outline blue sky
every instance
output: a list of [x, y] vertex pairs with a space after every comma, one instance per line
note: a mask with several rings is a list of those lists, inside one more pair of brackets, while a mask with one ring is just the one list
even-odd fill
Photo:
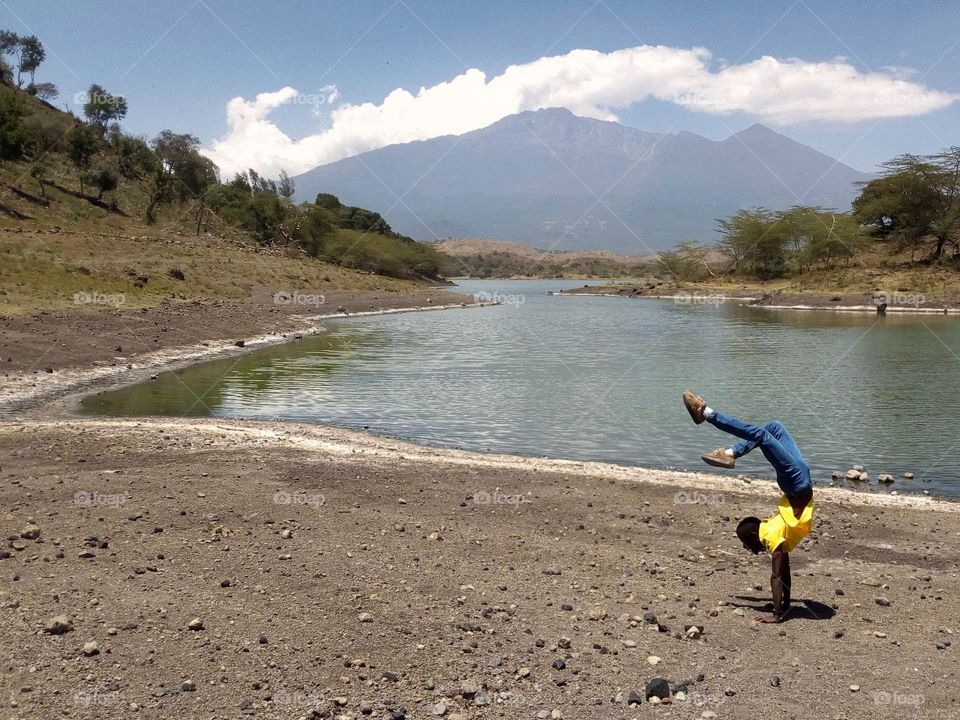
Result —
[[[93, 81], [127, 97], [131, 109], [125, 124], [130, 131], [152, 135], [165, 128], [194, 133], [206, 147], [228, 135], [227, 102], [293, 87], [305, 101], [276, 102], [248, 134], [236, 134], [229, 150], [242, 154], [255, 145], [285, 144], [286, 158], [305, 149], [289, 143], [313, 135], [334, 124], [328, 111], [340, 104], [380, 103], [397, 87], [412, 92], [449, 81], [475, 67], [490, 80], [508, 67], [584, 48], [606, 53], [644, 45], [709, 49], [711, 69], [752, 63], [763, 56], [821, 64], [841, 57], [859, 73], [894, 76], [935, 91], [960, 94], [960, 2], [831, 2], [763, 0], [724, 3], [587, 0], [461, 2], [457, 0], [367, 0], [262, 3], [249, 0], [77, 0], [0, 0], [0, 27], [38, 35], [49, 51], [37, 79], [53, 81], [61, 90], [60, 104], [69, 103]], [[852, 123], [831, 119], [793, 123], [788, 116], [739, 111], [724, 114], [699, 111], [662, 99], [646, 99], [611, 110], [622, 123], [650, 131], [693, 131], [718, 140], [759, 121], [865, 171], [899, 152], [931, 152], [959, 142], [960, 101], [910, 117], [871, 117]], [[351, 147], [373, 147], [378, 129], [370, 127]], [[310, 105], [316, 95], [329, 96], [332, 85], [338, 92], [334, 104]], [[270, 165], [268, 156], [249, 158]], [[431, 133], [418, 127], [409, 132]]]

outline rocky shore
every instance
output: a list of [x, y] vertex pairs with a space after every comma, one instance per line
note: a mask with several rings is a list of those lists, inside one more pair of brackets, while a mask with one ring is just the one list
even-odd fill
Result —
[[758, 625], [752, 615], [769, 603], [768, 559], [745, 554], [732, 534], [739, 516], [766, 513], [776, 502], [772, 485], [717, 477], [428, 449], [340, 430], [290, 424], [205, 420], [37, 421], [0, 424], [3, 547], [0, 553], [4, 717], [191, 718], [564, 718], [951, 717], [957, 712], [955, 646], [960, 520], [956, 505], [927, 499], [856, 495], [840, 489], [821, 492], [816, 527], [792, 559], [797, 612], [781, 625]]
[[[921, 496], [855, 493], [841, 488], [819, 488], [814, 531], [793, 555], [795, 612], [780, 626], [755, 623], [754, 614], [769, 607], [769, 560], [745, 553], [733, 534], [739, 517], [771, 513], [778, 493], [766, 480], [435, 449], [343, 430], [291, 423], [224, 420], [84, 419], [68, 416], [67, 394], [127, 379], [125, 359], [109, 358], [110, 337], [50, 326], [54, 372], [6, 373], [6, 405], [0, 409], [0, 616], [1, 718], [45, 718], [383, 718], [531, 718], [613, 720], [640, 718], [949, 718], [958, 716], [956, 644], [960, 556], [960, 505]], [[264, 326], [243, 326], [239, 310], [205, 335], [200, 319], [153, 330], [160, 346], [133, 359], [131, 374], [190, 360], [185, 348], [242, 353], [235, 340], [264, 336]], [[293, 333], [301, 320], [292, 313], [270, 331]], [[24, 340], [8, 355], [22, 365], [30, 355]], [[7, 340], [31, 328], [6, 319]], [[197, 335], [182, 347], [166, 340], [186, 331]], [[117, 376], [84, 377], [107, 368]], [[38, 395], [36, 386], [64, 378]]]
[[716, 305], [728, 302], [740, 302], [754, 307], [782, 310], [854, 312], [876, 314], [880, 306], [885, 313], [898, 314], [957, 314], [960, 310], [960, 299], [949, 297], [929, 297], [907, 291], [900, 292], [859, 294], [820, 294], [762, 290], [755, 288], [733, 288], [691, 284], [680, 288], [656, 280], [639, 283], [626, 282], [609, 285], [591, 285], [550, 293], [555, 296], [599, 296], [632, 299], [669, 299], [679, 304], [698, 305]]

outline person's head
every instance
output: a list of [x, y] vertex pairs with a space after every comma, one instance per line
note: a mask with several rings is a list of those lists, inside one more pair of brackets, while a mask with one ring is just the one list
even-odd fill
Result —
[[759, 536], [760, 522], [759, 518], [750, 516], [742, 519], [738, 525], [736, 532], [745, 549], [757, 554], [763, 550], [763, 545]]

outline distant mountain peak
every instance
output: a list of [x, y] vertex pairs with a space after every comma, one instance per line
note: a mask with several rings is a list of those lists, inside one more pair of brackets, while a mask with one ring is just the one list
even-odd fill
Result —
[[316, 168], [297, 178], [297, 198], [312, 199], [319, 191], [337, 194], [345, 204], [389, 209], [385, 218], [397, 231], [425, 241], [442, 237], [477, 237], [513, 241], [558, 250], [606, 248], [631, 255], [647, 253], [686, 240], [716, 242], [716, 220], [753, 205], [779, 209], [802, 204], [846, 209], [856, 194], [855, 183], [871, 177], [759, 123], [717, 142], [686, 131], [675, 134], [650, 133], [613, 122], [578, 116], [564, 108], [546, 108], [508, 116], [486, 127], [465, 134], [390, 146], [365, 153], [361, 163], [350, 158]]
[[754, 123], [753, 125], [735, 134], [735, 136], [742, 138], [786, 138], [783, 135], [760, 123]]

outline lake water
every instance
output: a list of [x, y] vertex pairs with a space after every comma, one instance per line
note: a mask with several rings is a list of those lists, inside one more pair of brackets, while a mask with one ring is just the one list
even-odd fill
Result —
[[[503, 306], [329, 321], [327, 333], [239, 357], [159, 375], [155, 382], [92, 396], [83, 402], [83, 412], [97, 414], [281, 418], [358, 428], [428, 444], [487, 451], [703, 470], [699, 454], [732, 441], [710, 425], [694, 426], [679, 400], [685, 385], [699, 392], [714, 407], [752, 421], [782, 420], [798, 440], [818, 482], [829, 482], [832, 471], [863, 463], [874, 481], [880, 472], [896, 476], [895, 489], [960, 495], [960, 434], [955, 393], [960, 389], [960, 322], [947, 316], [909, 317], [763, 310], [732, 302], [680, 304], [670, 300], [633, 300], [598, 297], [550, 297], [546, 292], [584, 284], [566, 281], [464, 281], [462, 292], [496, 294]], [[766, 475], [769, 469], [759, 451], [737, 462], [737, 472]], [[901, 480], [904, 471], [915, 472], [915, 481]]]

